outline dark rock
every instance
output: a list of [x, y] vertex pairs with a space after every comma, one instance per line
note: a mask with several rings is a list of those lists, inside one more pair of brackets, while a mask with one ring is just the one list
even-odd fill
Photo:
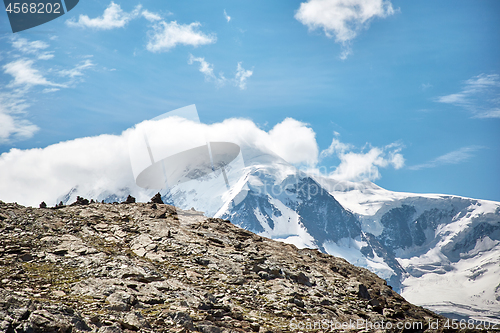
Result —
[[292, 280], [300, 284], [302, 284], [310, 287], [312, 285], [308, 276], [307, 276], [302, 272], [297, 273], [299, 274], [291, 274], [290, 277]]
[[158, 191], [158, 193], [150, 199], [150, 203], [160, 204], [164, 204], [164, 203], [161, 197], [161, 195]]
[[36, 310], [29, 316], [28, 321], [30, 325], [34, 330], [36, 332], [59, 332], [64, 333], [72, 331], [71, 325], [67, 322], [58, 318], [46, 310]]
[[127, 199], [122, 203], [128, 204], [135, 203], [136, 201], [136, 199], [130, 195], [128, 195]]
[[358, 296], [361, 298], [369, 300], [371, 298], [367, 288], [365, 285], [361, 284], [359, 286]]
[[250, 325], [251, 329], [255, 332], [259, 332], [260, 326], [259, 324], [255, 323], [251, 323]]
[[294, 297], [290, 299], [289, 298], [289, 303], [292, 303], [298, 306], [299, 307], [303, 308], [305, 305], [304, 301], [298, 298]]
[[244, 318], [242, 313], [238, 311], [235, 311], [231, 313], [231, 317], [237, 320], [243, 320], [243, 318]]
[[90, 204], [89, 200], [79, 196], [77, 196], [76, 201], [69, 206], [83, 205], [81, 206], [88, 205]]
[[211, 302], [213, 303], [217, 303], [217, 298], [211, 293], [207, 293], [203, 296], [206, 298]]
[[329, 300], [327, 299], [322, 299], [320, 303], [322, 305], [329, 306], [334, 304]]
[[193, 320], [188, 313], [184, 312], [176, 312], [173, 316], [172, 320], [178, 324], [184, 327], [190, 331], [194, 330]]
[[32, 255], [28, 253], [21, 255], [20, 258], [22, 261], [27, 262], [32, 261], [34, 259]]
[[194, 260], [194, 262], [198, 264], [203, 266], [207, 266], [210, 262], [210, 260], [202, 257], [196, 257]]
[[341, 275], [344, 277], [348, 278], [349, 276], [349, 272], [345, 265], [340, 265], [334, 264], [330, 267], [332, 271]]
[[213, 304], [210, 302], [203, 302], [199, 304], [198, 309], [203, 310], [209, 310], [213, 308]]

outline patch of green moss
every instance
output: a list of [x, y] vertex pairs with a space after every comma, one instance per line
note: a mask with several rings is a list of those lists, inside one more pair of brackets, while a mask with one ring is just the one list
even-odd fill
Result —
[[85, 242], [85, 244], [93, 247], [100, 252], [103, 252], [108, 255], [116, 255], [121, 254], [125, 251], [124, 250], [120, 244], [112, 242], [108, 242], [103, 239], [99, 237], [93, 236], [89, 236], [81, 239]]
[[48, 289], [68, 289], [70, 284], [81, 280], [79, 272], [76, 268], [60, 265], [53, 263], [25, 262], [21, 264], [24, 270], [28, 281], [38, 286], [48, 284], [52, 287]]

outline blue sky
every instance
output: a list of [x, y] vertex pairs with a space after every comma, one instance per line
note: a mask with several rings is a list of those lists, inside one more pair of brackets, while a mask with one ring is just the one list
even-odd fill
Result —
[[[82, 0], [71, 12], [40, 26], [13, 35], [5, 12], [0, 14], [0, 154], [15, 149], [43, 148], [59, 142], [103, 134], [118, 134], [137, 123], [182, 106], [196, 104], [202, 122], [215, 123], [233, 117], [250, 119], [266, 132], [288, 117], [306, 123], [314, 130], [320, 151], [325, 150], [317, 165], [333, 171], [349, 153], [338, 149], [327, 150], [333, 143], [342, 144], [351, 153], [366, 159], [370, 150], [376, 147], [387, 163], [378, 163], [380, 175], [371, 178], [377, 185], [396, 191], [451, 194], [500, 201], [500, 1], [384, 1], [380, 0], [280, 1], [106, 1]], [[404, 157], [404, 163], [391, 161], [393, 154]]]

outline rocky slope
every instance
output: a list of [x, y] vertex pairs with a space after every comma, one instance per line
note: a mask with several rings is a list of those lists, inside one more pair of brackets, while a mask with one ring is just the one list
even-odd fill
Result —
[[403, 331], [396, 328], [398, 323], [422, 323], [422, 329], [411, 329], [406, 331], [431, 331], [429, 323], [439, 322], [439, 332], [444, 327], [446, 319], [420, 307], [408, 303], [381, 279], [366, 269], [355, 267], [344, 260], [311, 249], [303, 249], [259, 236], [220, 219], [208, 219], [196, 211], [177, 211], [170, 205], [145, 203], [115, 204], [94, 203], [53, 208], [33, 208], [0, 202], [0, 332], [184, 332], [189, 331], [212, 332], [283, 332], [312, 329], [328, 331], [350, 321], [358, 325], [351, 327], [351, 331], [363, 331], [364, 325], [384, 322], [385, 331]]

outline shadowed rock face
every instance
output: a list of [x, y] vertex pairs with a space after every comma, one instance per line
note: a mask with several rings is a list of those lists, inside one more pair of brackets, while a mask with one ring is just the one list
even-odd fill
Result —
[[156, 203], [106, 204], [94, 203], [64, 207], [58, 209], [30, 208], [0, 202], [0, 332], [181, 332], [189, 331], [212, 332], [294, 332], [294, 324], [327, 320], [340, 323], [359, 320], [392, 322], [411, 321], [422, 322], [424, 332], [429, 321], [445, 320], [434, 313], [408, 303], [382, 280], [368, 270], [350, 265], [344, 260], [309, 249], [299, 250], [295, 247], [258, 236], [221, 219], [207, 219], [199, 212], [175, 210], [172, 206]]
[[343, 208], [331, 194], [321, 188], [321, 186], [310, 177], [305, 177], [300, 179], [292, 189], [296, 195], [297, 199], [287, 205], [293, 210], [297, 212], [301, 219], [307, 218], [311, 221], [315, 221], [315, 223], [306, 223], [309, 221], [303, 221], [308, 231], [318, 243], [320, 249], [322, 249], [322, 244], [326, 241], [332, 241], [336, 242], [343, 238], [355, 238], [361, 235], [361, 230], [360, 223], [354, 215]]

